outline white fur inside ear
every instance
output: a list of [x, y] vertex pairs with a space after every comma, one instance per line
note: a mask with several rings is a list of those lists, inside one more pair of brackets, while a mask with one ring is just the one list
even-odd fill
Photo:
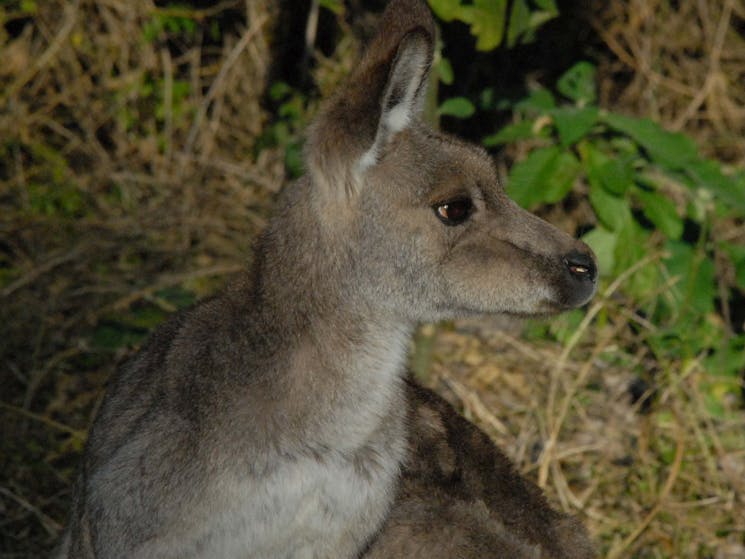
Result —
[[410, 106], [413, 99], [407, 103], [403, 102], [397, 105], [390, 110], [383, 116], [383, 120], [380, 125], [386, 134], [381, 134], [379, 129], [375, 142], [363, 155], [358, 161], [357, 166], [358, 172], [363, 172], [378, 163], [379, 149], [382, 142], [389, 139], [395, 134], [403, 130], [409, 125], [412, 116], [414, 112]]
[[406, 128], [410, 122], [413, 111], [411, 106], [409, 106], [413, 100], [405, 100], [409, 103], [403, 102], [394, 107], [385, 114], [385, 123], [390, 133], [396, 133]]
[[357, 173], [362, 173], [377, 164], [384, 145], [391, 140], [393, 136], [407, 128], [421, 110], [425, 89], [425, 85], [431, 60], [430, 43], [419, 35], [411, 34], [403, 39], [390, 74], [381, 103], [382, 110], [373, 144], [358, 160], [356, 167]]

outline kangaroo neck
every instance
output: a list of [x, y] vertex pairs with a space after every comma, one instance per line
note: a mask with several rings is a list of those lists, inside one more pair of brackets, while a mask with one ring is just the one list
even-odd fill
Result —
[[322, 217], [309, 199], [310, 182], [304, 178], [288, 187], [279, 198], [277, 210], [257, 244], [254, 284], [259, 311], [268, 322], [280, 325], [286, 336], [306, 335], [309, 330], [328, 329], [342, 333], [346, 331], [351, 341], [355, 341], [366, 326], [379, 324], [385, 328], [412, 330], [405, 320], [392, 314], [389, 307], [371, 295], [370, 283], [374, 281], [360, 264], [367, 255], [360, 254], [358, 237], [363, 234], [351, 225], [343, 231], [332, 231], [322, 225]]
[[399, 401], [407, 348], [413, 326], [365, 300], [357, 285], [355, 255], [345, 250], [346, 243], [333, 245], [315, 223], [310, 209], [291, 201], [284, 204], [261, 238], [257, 249], [254, 276], [254, 298], [256, 322], [262, 336], [268, 331], [275, 344], [274, 360], [281, 353], [281, 364], [273, 373], [276, 391], [293, 401], [292, 408], [299, 422], [315, 433], [323, 442], [335, 448], [360, 444]]

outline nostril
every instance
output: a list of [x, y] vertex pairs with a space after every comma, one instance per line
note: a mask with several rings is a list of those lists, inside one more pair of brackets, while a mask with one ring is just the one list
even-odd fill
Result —
[[579, 279], [586, 279], [591, 281], [595, 281], [597, 274], [597, 269], [593, 258], [588, 254], [577, 251], [572, 251], [564, 257], [564, 262], [571, 275]]

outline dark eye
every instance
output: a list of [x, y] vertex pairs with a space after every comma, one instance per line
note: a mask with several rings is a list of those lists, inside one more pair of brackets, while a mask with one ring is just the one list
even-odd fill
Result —
[[433, 208], [437, 217], [445, 224], [451, 226], [459, 225], [469, 218], [473, 210], [473, 204], [470, 198], [458, 198], [446, 202], [435, 205]]

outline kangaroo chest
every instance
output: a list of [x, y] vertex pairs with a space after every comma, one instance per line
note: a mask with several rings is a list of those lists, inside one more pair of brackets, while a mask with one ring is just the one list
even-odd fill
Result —
[[398, 473], [398, 465], [392, 462], [388, 468], [360, 471], [359, 466], [345, 459], [319, 460], [308, 458], [280, 466], [272, 475], [259, 483], [234, 481], [223, 485], [219, 492], [231, 500], [219, 499], [224, 503], [232, 503], [212, 518], [213, 528], [204, 548], [203, 557], [307, 558], [336, 558], [353, 557], [382, 523], [391, 505]]
[[334, 414], [325, 421], [312, 442], [289, 453], [280, 452], [266, 460], [262, 475], [243, 475], [240, 466], [212, 484], [209, 508], [218, 513], [211, 516], [203, 540], [204, 557], [307, 558], [353, 558], [383, 523], [394, 498], [401, 464], [404, 460], [407, 446], [405, 422], [406, 407], [400, 378], [405, 349], [397, 339], [380, 351], [370, 351], [353, 362], [347, 371], [351, 382], [344, 387], [345, 398], [334, 405]]

